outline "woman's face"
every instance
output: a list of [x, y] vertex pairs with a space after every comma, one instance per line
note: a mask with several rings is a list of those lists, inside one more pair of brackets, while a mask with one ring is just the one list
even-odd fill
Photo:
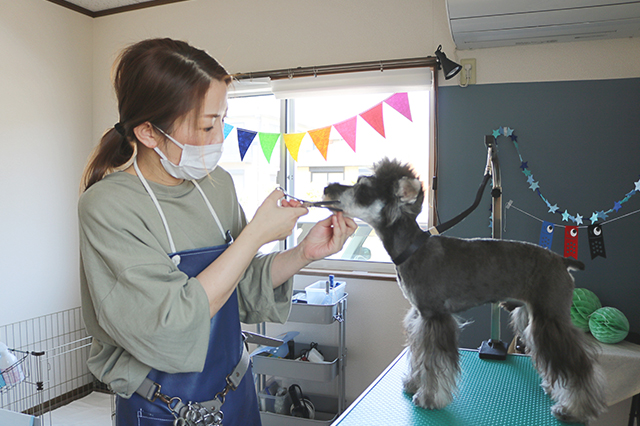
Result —
[[[185, 144], [198, 145], [221, 144], [224, 140], [224, 120], [227, 110], [227, 83], [215, 80], [211, 84], [205, 96], [203, 107], [200, 116], [195, 118], [195, 130], [193, 125], [193, 121], [191, 117], [178, 122], [174, 130], [170, 135], [180, 143]], [[179, 164], [182, 151], [179, 147], [170, 141], [167, 141], [165, 145], [161, 148], [165, 153], [170, 161], [175, 164]]]

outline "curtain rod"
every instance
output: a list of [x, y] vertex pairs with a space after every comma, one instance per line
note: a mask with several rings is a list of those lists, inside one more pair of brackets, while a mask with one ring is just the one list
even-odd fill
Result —
[[392, 69], [397, 69], [427, 67], [437, 68], [438, 64], [436, 56], [403, 59], [374, 61], [344, 64], [303, 67], [265, 71], [242, 73], [233, 74], [233, 78], [237, 80], [247, 80], [267, 77], [273, 80], [302, 77], [337, 74], [354, 72], [375, 71], [382, 71]]

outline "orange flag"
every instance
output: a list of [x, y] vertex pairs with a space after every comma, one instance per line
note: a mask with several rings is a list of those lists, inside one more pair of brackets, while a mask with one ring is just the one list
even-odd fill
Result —
[[306, 133], [306, 132], [303, 133], [283, 134], [284, 141], [287, 148], [290, 154], [297, 163], [297, 159], [301, 142]]
[[330, 126], [319, 129], [313, 130], [308, 132], [314, 143], [326, 161], [327, 159], [327, 155], [331, 126]]

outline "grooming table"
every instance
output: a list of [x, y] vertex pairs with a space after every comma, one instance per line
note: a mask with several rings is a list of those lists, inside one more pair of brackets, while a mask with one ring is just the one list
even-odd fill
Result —
[[417, 407], [412, 403], [411, 395], [403, 391], [402, 378], [408, 370], [409, 358], [406, 348], [359, 398], [334, 422], [332, 426], [386, 426], [401, 425], [424, 426], [537, 426], [568, 425], [554, 418], [550, 411], [553, 402], [540, 386], [541, 380], [532, 365], [530, 357], [521, 355], [509, 355], [505, 361], [487, 360], [480, 359], [476, 350], [460, 350], [461, 374], [458, 381], [459, 391], [450, 405], [440, 410], [430, 410]]

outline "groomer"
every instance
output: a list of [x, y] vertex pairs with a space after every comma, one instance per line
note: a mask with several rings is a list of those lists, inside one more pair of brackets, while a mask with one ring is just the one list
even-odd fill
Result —
[[82, 306], [86, 326], [93, 339], [88, 365], [93, 374], [117, 393], [116, 420], [117, 426], [189, 424], [260, 425], [258, 405], [239, 322], [286, 321], [290, 307], [293, 275], [310, 262], [338, 252], [357, 226], [339, 212], [316, 224], [299, 245], [287, 251], [257, 256], [260, 246], [290, 236], [298, 218], [308, 211], [297, 202], [282, 200], [283, 194], [277, 190], [269, 195], [248, 224], [241, 208], [230, 175], [217, 165], [222, 151], [224, 119], [227, 109], [227, 90], [232, 78], [219, 63], [202, 50], [172, 39], [149, 39], [125, 48], [116, 62], [114, 81], [120, 121], [104, 134], [85, 170], [82, 195], [79, 204]]

